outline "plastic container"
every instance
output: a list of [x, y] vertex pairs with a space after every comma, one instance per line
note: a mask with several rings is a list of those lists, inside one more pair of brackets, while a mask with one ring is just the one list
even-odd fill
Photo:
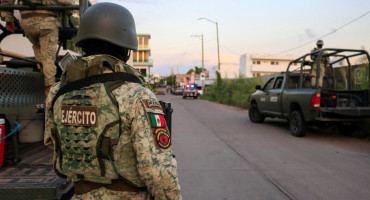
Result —
[[38, 113], [36, 114], [25, 114], [19, 115], [18, 120], [18, 122], [23, 125], [22, 126], [19, 130], [18, 135], [19, 133], [19, 141], [22, 143], [30, 143], [43, 141], [44, 129], [44, 114], [42, 113]]
[[0, 169], [3, 165], [4, 156], [5, 144], [5, 119], [0, 118]]

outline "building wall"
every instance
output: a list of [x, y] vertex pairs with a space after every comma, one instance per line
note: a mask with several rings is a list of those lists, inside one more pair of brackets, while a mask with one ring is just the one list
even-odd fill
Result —
[[247, 59], [247, 55], [245, 54], [243, 54], [240, 58], [240, 70], [239, 68], [240, 72], [240, 75], [243, 77], [247, 77], [246, 63]]
[[278, 73], [283, 72], [285, 72], [290, 61], [291, 61], [297, 58], [295, 56], [285, 55], [270, 55], [250, 54], [243, 54], [240, 58], [240, 64], [239, 68], [243, 77], [248, 77], [246, 78], [252, 77], [269, 75]]
[[151, 51], [149, 43], [150, 38], [150, 34], [138, 34], [138, 50], [136, 51], [132, 51], [131, 58], [129, 64], [130, 64], [136, 69], [140, 72], [142, 73], [146, 80], [149, 80], [150, 74], [150, 68], [153, 67], [153, 62], [151, 58], [150, 60], [151, 52]]
[[220, 73], [222, 78], [230, 79], [239, 78], [240, 70], [239, 65], [235, 63], [221, 63], [220, 68]]

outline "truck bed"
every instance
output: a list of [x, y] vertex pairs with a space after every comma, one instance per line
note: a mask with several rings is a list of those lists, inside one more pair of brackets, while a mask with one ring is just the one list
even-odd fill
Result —
[[0, 170], [0, 193], [1, 199], [63, 199], [62, 194], [72, 190], [72, 184], [67, 183], [64, 179], [59, 178], [54, 172], [52, 162], [53, 153], [52, 149], [44, 146], [42, 142], [32, 143], [21, 143], [19, 148], [21, 161], [15, 165], [9, 162], [9, 158], [13, 153], [12, 141], [6, 142], [4, 166]]

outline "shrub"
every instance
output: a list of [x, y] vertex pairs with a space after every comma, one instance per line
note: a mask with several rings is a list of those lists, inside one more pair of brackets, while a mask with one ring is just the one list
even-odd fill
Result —
[[248, 98], [249, 100], [249, 95], [255, 92], [255, 85], [262, 85], [264, 81], [262, 78], [248, 78], [228, 79], [221, 79], [218, 73], [216, 82], [209, 87], [201, 97], [203, 99], [211, 101], [218, 102], [224, 104], [236, 106], [247, 109], [249, 106]]

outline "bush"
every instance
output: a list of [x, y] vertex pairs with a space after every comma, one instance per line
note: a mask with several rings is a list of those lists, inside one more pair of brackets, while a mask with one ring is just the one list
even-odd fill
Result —
[[249, 100], [249, 95], [255, 92], [255, 85], [262, 85], [264, 81], [262, 78], [248, 78], [228, 79], [223, 79], [222, 80], [218, 73], [216, 83], [215, 83], [209, 87], [201, 97], [201, 99], [217, 102], [224, 104], [236, 106], [247, 109], [249, 106], [248, 98]]

